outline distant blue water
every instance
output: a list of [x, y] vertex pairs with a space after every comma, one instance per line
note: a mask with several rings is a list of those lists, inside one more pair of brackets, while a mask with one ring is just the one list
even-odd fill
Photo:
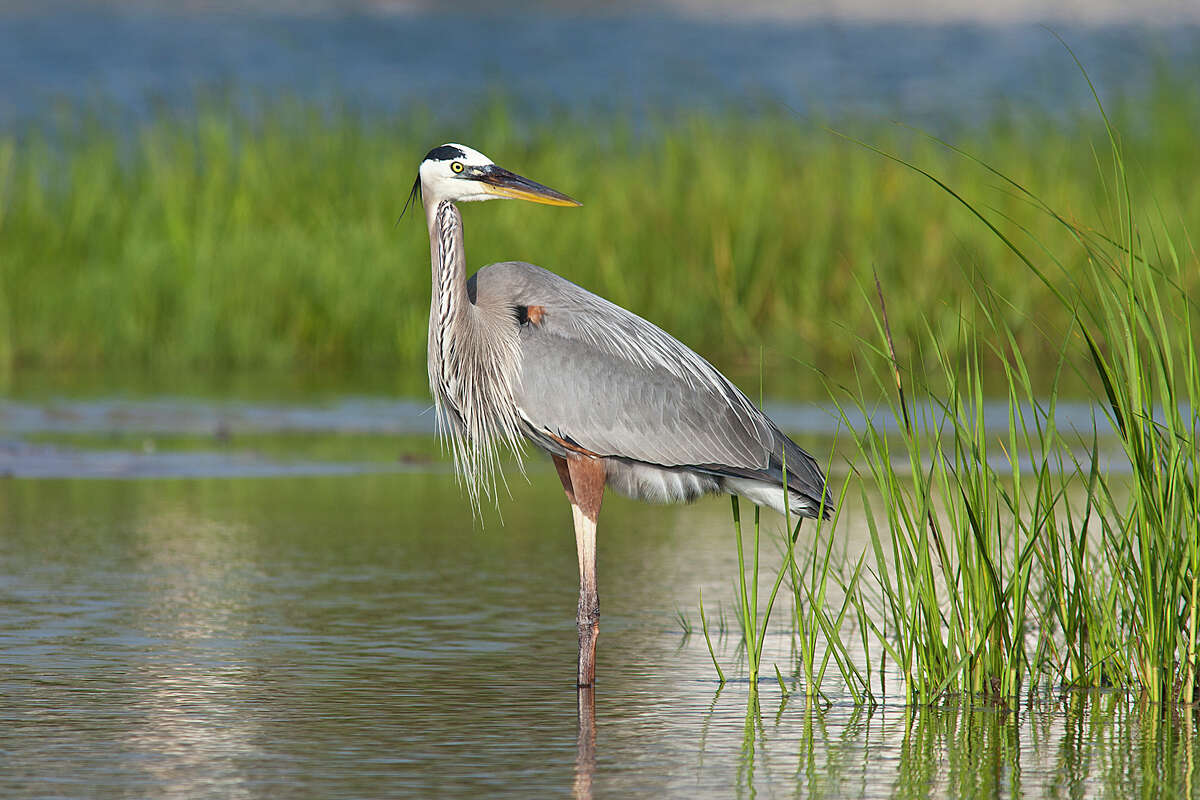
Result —
[[[1067, 115], [1092, 106], [1088, 89], [1066, 51], [1048, 31], [1038, 26], [750, 22], [734, 24], [657, 14], [590, 18], [525, 13], [492, 17], [337, 14], [274, 16], [211, 13], [183, 15], [105, 7], [66, 7], [56, 12], [0, 13], [0, 129], [17, 130], [42, 122], [62, 106], [99, 108], [121, 120], [162, 107], [185, 110], [206, 93], [226, 94], [247, 106], [282, 96], [374, 114], [394, 114], [419, 107], [446, 121], [468, 116], [479, 101], [499, 92], [524, 112], [627, 112], [641, 118], [697, 109], [787, 109], [830, 116], [886, 116], [924, 123], [946, 120], [968, 123], [1003, 106]], [[1200, 26], [1168, 28], [1060, 27], [1106, 98], [1143, 89], [1161, 64], [1193, 72], [1200, 69]]]
[[[300, 402], [284, 405], [163, 397], [144, 399], [59, 397], [48, 401], [26, 402], [0, 398], [0, 477], [55, 478], [239, 477], [442, 470], [448, 465], [422, 458], [383, 462], [314, 460], [310, 458], [272, 458], [230, 443], [233, 437], [260, 435], [336, 437], [354, 433], [382, 437], [434, 433], [434, 418], [426, 401], [352, 397], [317, 404]], [[1102, 409], [1084, 402], [1057, 404], [1054, 417], [1057, 428], [1078, 434], [1076, 458], [1084, 463], [1093, 434], [1106, 440], [1100, 456], [1104, 470], [1127, 473], [1128, 467], [1111, 437], [1114, 432]], [[866, 413], [848, 409], [844, 422], [830, 406], [809, 404], [768, 404], [765, 409], [784, 430], [808, 439], [833, 437], [847, 424], [860, 431], [866, 426]], [[1003, 436], [1010, 430], [1009, 410], [1005, 402], [990, 402], [982, 409], [987, 433]], [[155, 436], [189, 435], [209, 442], [208, 450], [159, 450]], [[913, 403], [914, 413], [930, 429], [945, 429], [939, 409], [919, 401]], [[899, 422], [884, 408], [871, 409], [871, 422], [885, 432], [900, 433]], [[120, 448], [104, 438], [122, 435], [145, 436], [141, 449]], [[91, 444], [90, 448], [59, 442], [28, 441], [47, 434], [80, 437]], [[1001, 454], [992, 454], [997, 470], [1009, 466]], [[1027, 405], [1021, 409], [1022, 419], [1034, 419]]]

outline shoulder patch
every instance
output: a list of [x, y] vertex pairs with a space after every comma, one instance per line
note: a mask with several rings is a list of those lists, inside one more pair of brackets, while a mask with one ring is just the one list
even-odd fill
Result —
[[545, 318], [545, 307], [538, 305], [514, 306], [514, 315], [519, 325], [531, 324], [535, 326], [540, 326]]

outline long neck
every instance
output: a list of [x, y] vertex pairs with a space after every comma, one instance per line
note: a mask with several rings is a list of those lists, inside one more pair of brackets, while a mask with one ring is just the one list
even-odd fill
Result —
[[442, 329], [466, 314], [469, 301], [466, 290], [465, 265], [465, 254], [461, 215], [454, 203], [448, 200], [431, 203], [426, 209], [427, 224], [430, 242], [432, 274], [432, 292], [430, 322], [431, 335], [435, 325]]
[[440, 434], [449, 438], [458, 473], [463, 479], [473, 506], [477, 509], [480, 496], [494, 494], [499, 445], [520, 454], [521, 435], [513, 388], [519, 377], [519, 337], [511, 313], [491, 303], [473, 304], [467, 293], [461, 214], [451, 201], [441, 200], [426, 208], [431, 251], [432, 293], [429, 325], [428, 360], [430, 387], [437, 413]]
[[430, 386], [439, 414], [439, 427], [448, 431], [460, 426], [467, 410], [463, 407], [463, 377], [459, 368], [465, 343], [476, 340], [471, 336], [473, 320], [466, 288], [464, 247], [461, 215], [454, 203], [448, 200], [438, 200], [429, 204], [426, 210], [431, 252], [432, 287], [428, 334], [428, 366]]

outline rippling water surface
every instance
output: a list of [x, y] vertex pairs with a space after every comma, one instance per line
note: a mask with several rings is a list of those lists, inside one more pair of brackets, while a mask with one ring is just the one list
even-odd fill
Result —
[[[1185, 711], [1164, 714], [1117, 696], [1063, 694], [1008, 709], [987, 705], [907, 709], [887, 680], [878, 709], [856, 708], [831, 677], [826, 704], [784, 697], [771, 674], [752, 705], [734, 637], [716, 622], [722, 612], [730, 625], [736, 561], [727, 503], [714, 499], [686, 508], [644, 506], [609, 496], [600, 533], [601, 636], [595, 705], [580, 704], [574, 685], [576, 561], [567, 508], [549, 463], [531, 460], [527, 480], [511, 472], [510, 496], [475, 519], [430, 439], [404, 422], [406, 405], [328, 402], [269, 415], [262, 406], [154, 401], [61, 400], [9, 402], [0, 418], [10, 455], [47, 448], [89, 464], [92, 453], [259, 459], [260, 464], [308, 464], [310, 475], [266, 468], [258, 478], [220, 469], [124, 475], [118, 481], [85, 471], [69, 479], [0, 478], [0, 794], [7, 796], [313, 797], [946, 796], [1121, 796], [1147, 786], [1190, 794], [1195, 726]], [[766, 658], [795, 687], [785, 622], [790, 603], [780, 608]], [[721, 691], [698, 625], [697, 602], [702, 589], [729, 684]], [[852, 556], [865, 546], [851, 510], [839, 535]], [[697, 630], [687, 637], [675, 617], [679, 610]], [[173, 432], [167, 421], [208, 420]], [[376, 426], [352, 421], [364, 407]]]

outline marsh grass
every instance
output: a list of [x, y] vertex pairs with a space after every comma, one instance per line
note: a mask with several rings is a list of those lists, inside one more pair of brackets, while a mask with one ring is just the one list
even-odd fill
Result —
[[[835, 548], [834, 530], [845, 496], [843, 492], [830, 520], [811, 521], [812, 539], [797, 558], [797, 542], [802, 537], [803, 520], [793, 521], [787, 513], [776, 543], [779, 564], [768, 594], [761, 594], [762, 576], [771, 574], [763, 559], [764, 529], [760, 508], [755, 506], [752, 529], [744, 533], [739, 498], [731, 497], [734, 542], [738, 567], [733, 589], [738, 635], [737, 657], [745, 656], [751, 694], [755, 694], [765, 666], [763, 658], [770, 622], [782, 588], [791, 599], [790, 638], [794, 665], [789, 665], [789, 675], [802, 681], [802, 693], [809, 701], [825, 697], [822, 688], [830, 662], [836, 663], [845, 687], [857, 702], [873, 702], [868, 673], [864, 677], [842, 636], [849, 614], [856, 609], [854, 603], [864, 559], [860, 558], [848, 578], [837, 571], [844, 554]], [[700, 613], [708, 649], [721, 685], [727, 680], [709, 636], [701, 594]], [[777, 662], [770, 667], [784, 697], [792, 693]], [[843, 600], [837, 608], [830, 611], [830, 587], [835, 582]]]
[[[795, 397], [810, 383], [795, 381], [792, 357], [823, 365], [850, 365], [859, 337], [873, 332], [870, 310], [856, 303], [856, 287], [875, 267], [887, 297], [900, 360], [913, 361], [927, 325], [947, 341], [958, 323], [929, 309], [963, 307], [971, 297], [958, 265], [970, 262], [1010, 305], [1000, 311], [1037, 375], [1055, 366], [1038, 353], [1037, 319], [1065, 320], [1068, 313], [1047, 289], [1029, 280], [1003, 242], [955, 211], [953, 198], [915, 191], [906, 169], [788, 116], [672, 118], [633, 133], [627, 122], [563, 117], [520, 131], [499, 102], [465, 125], [443, 130], [419, 112], [380, 121], [276, 100], [248, 115], [219, 100], [208, 100], [192, 116], [160, 116], [127, 131], [69, 112], [38, 134], [0, 137], [0, 367], [196, 369], [388, 368], [412, 377], [410, 390], [421, 393], [429, 292], [427, 238], [418, 213], [396, 222], [420, 158], [433, 144], [456, 139], [478, 146], [501, 163], [580, 198], [585, 207], [570, 211], [513, 203], [466, 208], [469, 265], [518, 258], [541, 264], [659, 323], [733, 375], [750, 374], [765, 343], [768, 393]], [[1101, 129], [1095, 119], [998, 118], [955, 133], [960, 146], [993, 155], [1021, 179], [1037, 176], [1054, 189], [1046, 201], [1070, 216], [1090, 216], [1105, 189], [1084, 143]], [[1200, 128], [1200, 104], [1183, 76], [1117, 114], [1132, 130], [1126, 144], [1147, 176], [1145, 191], [1187, 219], [1200, 217], [1200, 154], [1187, 132]], [[910, 131], [872, 123], [852, 126], [857, 136], [938, 171], [957, 186], [983, 192], [996, 181]], [[1066, 253], [1071, 234], [1049, 217], [1027, 223], [1049, 248]], [[1016, 218], [1027, 211], [1028, 199], [1010, 191], [989, 196], [998, 213]], [[830, 308], [850, 335], [830, 335]], [[1069, 267], [1080, 269], [1087, 254], [1072, 253]], [[1167, 220], [1173, 241], [1181, 241], [1178, 221]], [[1185, 287], [1194, 292], [1200, 278], [1184, 273]]]
[[[845, 483], [830, 520], [819, 520], [812, 524], [812, 538], [799, 559], [795, 557], [794, 545], [801, 532], [799, 522], [794, 530], [785, 566], [793, 603], [792, 634], [798, 672], [804, 680], [804, 694], [809, 699], [823, 695], [822, 688], [831, 659], [836, 665], [844, 686], [856, 703], [875, 702], [870, 687], [869, 659], [865, 676], [845, 639], [848, 614], [854, 609], [865, 562], [865, 552], [855, 561], [848, 576], [840, 569], [845, 563], [846, 552], [835, 548], [837, 538], [834, 533], [845, 503], [849, 483]], [[842, 599], [836, 608], [832, 607], [830, 590], [834, 583]], [[856, 615], [854, 619], [861, 625], [861, 615]]]
[[731, 498], [734, 535], [738, 564], [738, 575], [735, 582], [734, 591], [737, 602], [735, 609], [741, 635], [741, 646], [746, 655], [751, 692], [756, 692], [762, 665], [762, 657], [770, 619], [780, 587], [786, 573], [786, 565], [790, 560], [794, 536], [786, 536], [784, 566], [778, 570], [770, 593], [760, 608], [761, 510], [758, 506], [754, 506], [752, 565], [748, 573], [745, 557], [739, 498], [734, 494]]
[[[863, 594], [851, 595], [863, 620], [905, 678], [905, 695], [928, 703], [947, 691], [964, 691], [1014, 697], [1029, 666], [1025, 650], [1029, 621], [1030, 578], [1040, 526], [1018, 524], [1018, 518], [1044, 519], [1037, 493], [1034, 507], [1024, 507], [1022, 424], [1015, 411], [1022, 408], [1019, 397], [1011, 394], [1008, 441], [990, 441], [984, 425], [984, 394], [976, 350], [979, 334], [964, 326], [959, 335], [968, 340], [965, 363], [954, 360], [939, 340], [930, 341], [941, 370], [943, 393], [930, 392], [930, 382], [908, 387], [928, 394], [931, 402], [911, 409], [903, 391], [892, 394], [887, 411], [898, 424], [899, 439], [887, 433], [878, 414], [864, 413], [867, 423], [851, 433], [858, 449], [855, 467], [862, 481], [860, 491], [872, 549], [876, 605], [870, 608]], [[876, 359], [885, 369], [873, 374], [869, 390], [855, 389], [854, 409], [871, 412], [865, 397], [884, 387], [891, 376], [901, 379], [890, 351], [880, 348]], [[886, 318], [881, 310], [880, 329], [886, 344]], [[838, 403], [845, 418], [852, 406]], [[1056, 473], [1041, 471], [1043, 480]]]
[[[906, 697], [928, 703], [952, 691], [1010, 699], [1039, 680], [1052, 685], [1109, 685], [1139, 690], [1150, 702], [1196, 701], [1197, 604], [1200, 599], [1200, 437], [1200, 361], [1195, 333], [1198, 307], [1190, 282], [1197, 256], [1163, 221], [1161, 210], [1146, 218], [1135, 204], [1124, 144], [1104, 114], [1108, 152], [1096, 151], [1097, 168], [1106, 173], [1112, 231], [1078, 224], [1002, 171], [950, 148], [1027, 200], [1036, 217], [1051, 219], [1070, 236], [1070, 254], [1058, 251], [1035, 233], [1030, 223], [987, 208], [926, 168], [889, 154], [955, 199], [1018, 258], [1028, 277], [1043, 286], [1062, 308], [1063, 328], [1041, 320], [1058, 363], [1048, 384], [1035, 378], [1020, 342], [1001, 312], [1011, 299], [988, 282], [978, 282], [974, 302], [958, 313], [958, 329], [950, 341], [930, 325], [920, 340], [925, 355], [903, 369], [891, 339], [884, 291], [880, 290], [874, 343], [865, 341], [857, 387], [835, 391], [844, 420], [856, 409], [869, 421], [852, 433], [858, 452], [855, 469], [864, 482], [862, 496], [874, 551], [877, 606], [855, 596], [880, 645], [904, 674]], [[1117, 432], [1131, 476], [1127, 479], [1102, 464], [1095, 419], [1091, 431], [1061, 431], [1054, 422], [1061, 375], [1076, 369]], [[1007, 434], [991, 440], [984, 427], [985, 360], [994, 363], [1009, 404]], [[901, 430], [900, 453], [869, 411], [891, 382], [885, 409]], [[932, 399], [914, 414], [905, 397], [914, 393]]]
[[[831, 567], [833, 532], [818, 529], [807, 555], [798, 560], [787, 534], [775, 588], [787, 577], [794, 594], [796, 663], [810, 697], [819, 692], [831, 657], [857, 703], [871, 702], [870, 675], [859, 674], [843, 640], [843, 624], [852, 609], [868, 664], [874, 645], [903, 675], [905, 699], [928, 704], [954, 693], [1014, 703], [1021, 693], [1046, 688], [1111, 686], [1138, 692], [1151, 703], [1200, 701], [1197, 679], [1200, 600], [1200, 306], [1195, 280], [1200, 271], [1184, 215], [1174, 219], [1134, 187], [1129, 148], [1097, 97], [1106, 148], [1089, 148], [1103, 199], [1094, 228], [963, 148], [929, 138], [992, 182], [983, 201], [972, 195], [985, 181], [949, 179], [928, 166], [869, 144], [871, 150], [934, 185], [1009, 254], [1024, 282], [1041, 288], [1051, 307], [1025, 306], [974, 261], [957, 276], [966, 291], [948, 314], [924, 317], [920, 331], [894, 325], [891, 293], [878, 275], [870, 292], [860, 280], [860, 307], [868, 309], [873, 335], [854, 338], [854, 380], [825, 379], [852, 445], [852, 473], [841, 494], [856, 484], [870, 538], [870, 564], [862, 557]], [[1064, 384], [1085, 388], [1120, 443], [1115, 463], [1101, 443], [1102, 422], [1093, 416], [1089, 429], [1060, 428], [1056, 411]], [[757, 675], [764, 618], [747, 589], [736, 503], [742, 630], [752, 676]], [[985, 400], [998, 394], [1007, 402], [1005, 432], [988, 433]], [[1031, 348], [1010, 315], [1016, 308], [1038, 335]], [[835, 610], [827, 610], [831, 576], [839, 580], [846, 600]], [[997, 196], [1022, 200], [1019, 215], [992, 201]], [[758, 577], [758, 515], [751, 575]]]
[[[760, 595], [762, 531], [760, 507], [755, 506], [752, 533], [752, 560], [749, 569], [747, 565], [739, 497], [732, 495], [731, 502], [734, 542], [737, 555], [738, 571], [734, 581], [735, 613], [740, 637], [737, 652], [745, 655], [751, 694], [756, 695], [762, 667], [762, 658], [771, 617], [780, 588], [789, 572], [795, 572], [792, 550], [799, 531], [799, 522], [793, 534], [786, 533], [790, 528], [790, 518], [782, 536], [783, 546], [782, 564], [777, 572], [770, 594], [763, 599]], [[701, 594], [700, 599], [700, 614], [707, 647], [722, 686], [726, 679], [710, 637]], [[779, 686], [786, 693], [782, 676], [776, 664], [774, 669]]]

